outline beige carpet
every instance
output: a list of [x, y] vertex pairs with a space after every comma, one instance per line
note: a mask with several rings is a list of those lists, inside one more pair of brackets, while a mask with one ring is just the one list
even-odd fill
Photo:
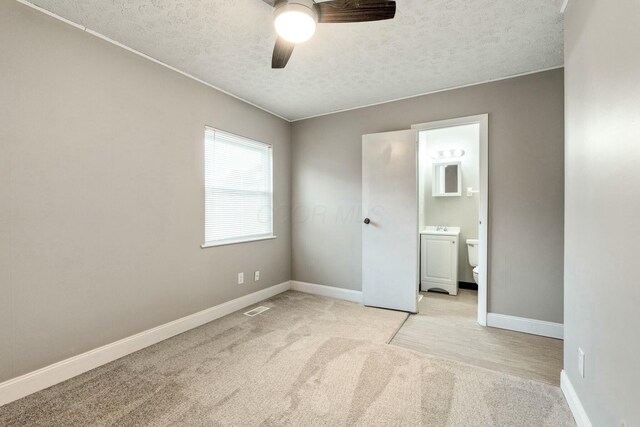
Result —
[[575, 426], [560, 390], [556, 387], [429, 356], [385, 344], [405, 319], [406, 314], [363, 307], [353, 303], [288, 291], [261, 304], [272, 308], [253, 318], [236, 313], [170, 339], [50, 388], [0, 408], [0, 426], [87, 426], [102, 425], [143, 426], [352, 426]]

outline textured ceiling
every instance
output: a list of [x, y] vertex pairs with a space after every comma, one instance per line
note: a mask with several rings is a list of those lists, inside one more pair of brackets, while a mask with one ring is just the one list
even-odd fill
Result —
[[352, 24], [320, 24], [312, 40], [297, 46], [286, 70], [271, 70], [270, 64], [275, 34], [272, 24], [272, 8], [260, 0], [31, 0], [32, 3], [117, 41], [286, 118], [292, 120], [454, 87], [563, 65], [563, 17], [560, 11], [563, 0], [397, 0], [397, 15], [393, 21]]

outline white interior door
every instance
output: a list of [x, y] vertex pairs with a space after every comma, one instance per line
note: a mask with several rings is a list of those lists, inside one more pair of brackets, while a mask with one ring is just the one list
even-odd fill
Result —
[[362, 281], [363, 299], [365, 305], [417, 313], [419, 270], [418, 193], [417, 184], [417, 132], [413, 130], [363, 135], [363, 200]]

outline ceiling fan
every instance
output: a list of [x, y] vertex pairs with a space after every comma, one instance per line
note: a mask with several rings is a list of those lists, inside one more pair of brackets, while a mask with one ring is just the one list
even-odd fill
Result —
[[272, 58], [272, 68], [280, 69], [285, 67], [290, 58], [296, 43], [301, 43], [311, 38], [315, 32], [317, 23], [343, 23], [366, 22], [390, 19], [394, 18], [396, 10], [396, 2], [385, 0], [332, 0], [317, 3], [313, 0], [262, 0], [274, 8], [274, 24], [279, 37], [276, 42]]

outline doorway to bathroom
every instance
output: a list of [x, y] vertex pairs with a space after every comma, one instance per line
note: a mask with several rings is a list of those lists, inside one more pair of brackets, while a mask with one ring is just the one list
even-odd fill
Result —
[[425, 314], [452, 311], [457, 311], [460, 316], [474, 316], [480, 325], [486, 326], [488, 291], [487, 287], [488, 241], [488, 115], [474, 116], [420, 124], [412, 126], [418, 136], [418, 220], [420, 261], [419, 287], [420, 295], [419, 310]]
[[[426, 311], [421, 299], [426, 294], [419, 291], [443, 291], [450, 295], [457, 296], [459, 285], [458, 275], [462, 265], [469, 266], [460, 273], [461, 280], [477, 281], [471, 322], [486, 326], [487, 310], [487, 280], [488, 142], [488, 115], [481, 115], [415, 125], [408, 130], [363, 135], [362, 146], [362, 291], [363, 303], [368, 306], [418, 313]], [[438, 206], [459, 204], [464, 199], [463, 208], [475, 214], [468, 221], [450, 215], [427, 216], [427, 211], [436, 199], [442, 202]], [[468, 239], [473, 250], [471, 259], [466, 251]], [[472, 168], [467, 165], [472, 159], [476, 162]]]

